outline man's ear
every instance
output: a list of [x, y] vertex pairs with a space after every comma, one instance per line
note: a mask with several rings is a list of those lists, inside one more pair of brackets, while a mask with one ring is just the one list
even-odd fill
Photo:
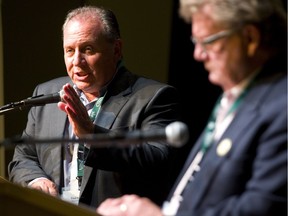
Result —
[[114, 47], [114, 55], [116, 58], [118, 60], [122, 58], [122, 43], [123, 43], [121, 39], [117, 39], [115, 42]]
[[244, 29], [244, 35], [246, 36], [247, 40], [248, 47], [247, 49], [247, 53], [250, 57], [254, 55], [255, 55], [256, 51], [260, 44], [261, 36], [259, 31], [257, 27], [253, 25], [246, 25]]

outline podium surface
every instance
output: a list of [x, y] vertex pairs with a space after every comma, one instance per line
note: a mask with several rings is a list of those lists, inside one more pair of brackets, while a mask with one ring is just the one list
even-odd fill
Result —
[[101, 216], [93, 211], [87, 208], [70, 203], [64, 201], [59, 198], [54, 197], [37, 190], [23, 187], [19, 185], [14, 184], [0, 177], [0, 216], [12, 216], [17, 215], [26, 216], [32, 216], [36, 215], [43, 216]]

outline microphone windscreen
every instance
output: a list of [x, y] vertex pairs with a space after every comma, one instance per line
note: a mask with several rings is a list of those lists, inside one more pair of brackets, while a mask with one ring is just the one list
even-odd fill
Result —
[[187, 125], [182, 122], [176, 121], [172, 123], [170, 123], [167, 127], [166, 125], [165, 131], [167, 139], [171, 146], [178, 147], [180, 147], [187, 143], [187, 142], [189, 139], [189, 131]]

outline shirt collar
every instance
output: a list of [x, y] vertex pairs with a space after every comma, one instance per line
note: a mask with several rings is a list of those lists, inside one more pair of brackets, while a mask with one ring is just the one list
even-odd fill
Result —
[[238, 84], [232, 88], [224, 92], [223, 95], [229, 95], [231, 96], [235, 99], [244, 91], [256, 76], [259, 73], [260, 69], [257, 70], [253, 73], [243, 80]]

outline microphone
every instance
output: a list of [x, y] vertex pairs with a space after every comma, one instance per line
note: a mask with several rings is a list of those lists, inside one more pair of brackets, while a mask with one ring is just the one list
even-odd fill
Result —
[[45, 95], [39, 95], [27, 98], [18, 102], [13, 102], [4, 106], [0, 107], [0, 114], [5, 111], [8, 111], [13, 110], [16, 108], [20, 109], [21, 110], [26, 107], [37, 106], [42, 106], [46, 104], [60, 102], [64, 93], [64, 91], [62, 90], [56, 93]]
[[39, 95], [31, 97], [28, 98], [15, 103], [13, 104], [16, 106], [42, 106], [46, 104], [55, 103], [60, 102], [62, 99], [62, 95], [63, 97], [64, 91], [62, 90], [56, 93], [45, 95]]
[[161, 129], [155, 130], [138, 130], [126, 132], [118, 132], [112, 131], [108, 133], [90, 134], [80, 138], [48, 138], [44, 139], [28, 138], [17, 138], [4, 140], [1, 144], [5, 146], [20, 144], [39, 144], [44, 143], [53, 144], [69, 142], [70, 143], [86, 143], [92, 146], [97, 147], [105, 147], [109, 146], [118, 147], [126, 147], [130, 145], [138, 144], [144, 141], [166, 141], [170, 146], [175, 147], [179, 147], [183, 146], [187, 142], [189, 138], [189, 134], [188, 127], [183, 122], [176, 121]]

